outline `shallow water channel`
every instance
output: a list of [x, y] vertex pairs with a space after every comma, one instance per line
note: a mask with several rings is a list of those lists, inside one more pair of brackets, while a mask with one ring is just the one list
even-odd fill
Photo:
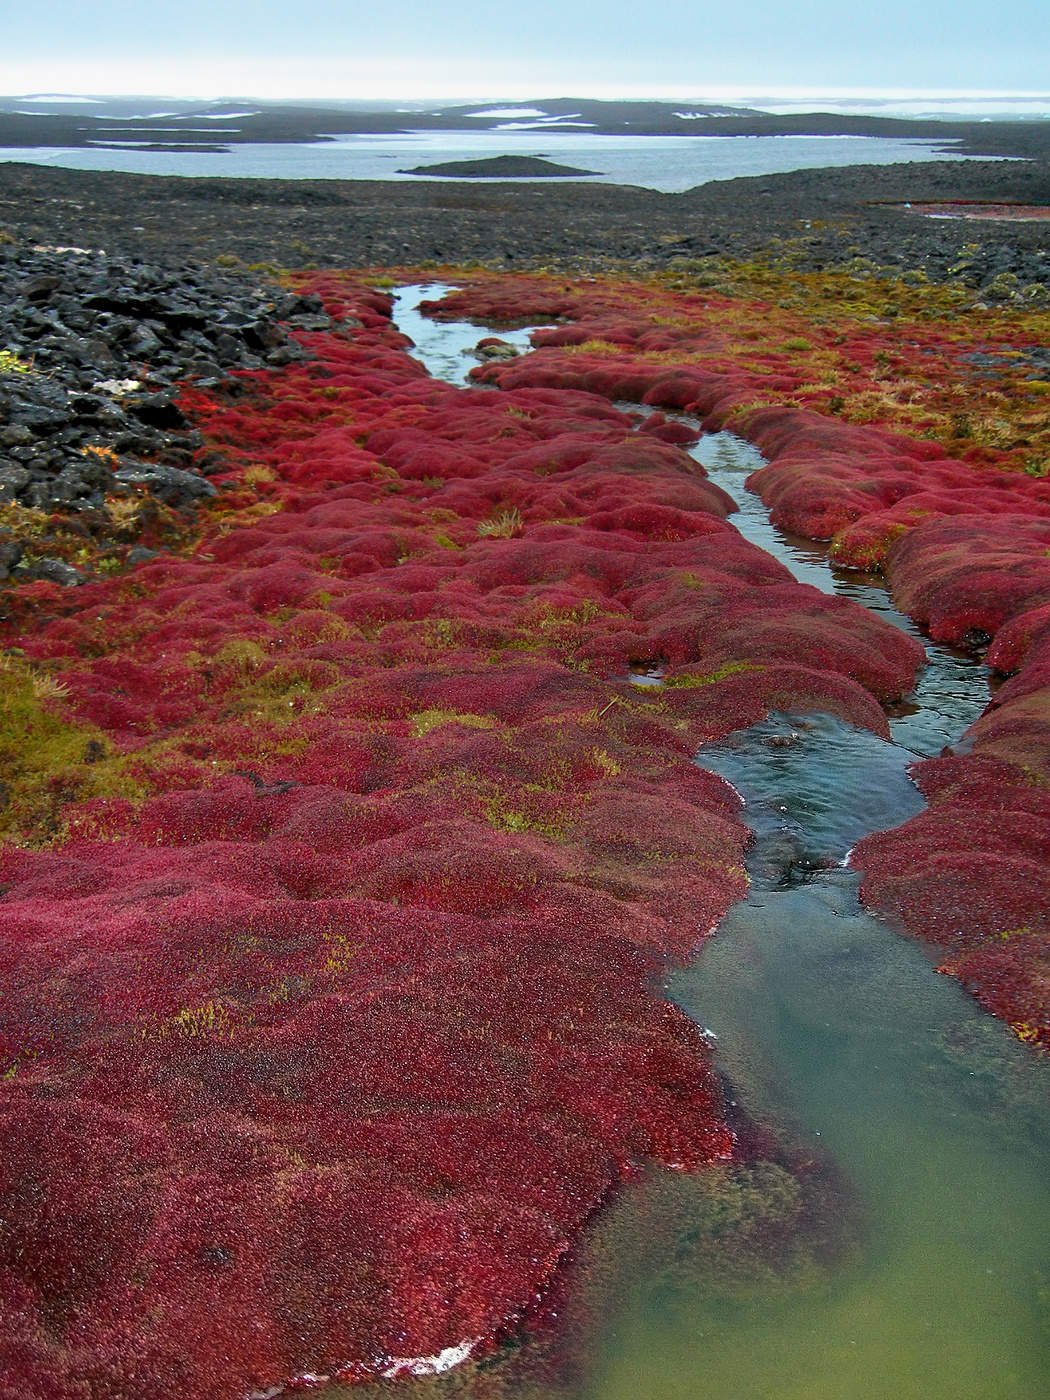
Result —
[[[589, 1400], [911, 1400], [1001, 1400], [1050, 1394], [1050, 1072], [948, 978], [937, 976], [929, 953], [862, 912], [846, 853], [863, 834], [897, 825], [923, 806], [905, 770], [914, 757], [955, 742], [988, 702], [987, 678], [980, 661], [927, 643], [928, 665], [913, 697], [891, 720], [892, 744], [826, 716], [778, 715], [702, 750], [695, 761], [733, 783], [754, 832], [748, 898], [733, 908], [691, 966], [671, 977], [667, 994], [715, 1038], [716, 1058], [731, 1097], [749, 1121], [769, 1126], [797, 1161], [807, 1150], [837, 1184], [832, 1193], [844, 1218], [837, 1243], [821, 1261], [739, 1268], [740, 1221], [729, 1221], [724, 1205], [705, 1215], [707, 1236], [697, 1242], [715, 1277], [698, 1285], [667, 1259], [644, 1258], [632, 1279], [629, 1256], [580, 1355], [547, 1393]], [[847, 596], [918, 636], [877, 581], [831, 568], [821, 547], [781, 535], [743, 479], [763, 461], [751, 446], [727, 433], [703, 437], [691, 453], [742, 507], [732, 522], [808, 584]], [[421, 298], [416, 288], [403, 290], [396, 319], [432, 373], [461, 383], [472, 362], [464, 353], [492, 328], [425, 321], [406, 314]]]

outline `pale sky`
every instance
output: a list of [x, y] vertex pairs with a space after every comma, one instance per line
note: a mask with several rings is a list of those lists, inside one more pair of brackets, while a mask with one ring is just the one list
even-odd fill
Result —
[[869, 0], [862, 5], [845, 0], [692, 0], [528, 0], [522, 3], [440, 5], [431, 0], [282, 0], [153, 0], [43, 0], [42, 4], [7, 2], [1, 23], [0, 91], [327, 98], [628, 96], [703, 97], [724, 100], [784, 90], [1046, 91], [1050, 84], [1050, 3], [1045, 0]]

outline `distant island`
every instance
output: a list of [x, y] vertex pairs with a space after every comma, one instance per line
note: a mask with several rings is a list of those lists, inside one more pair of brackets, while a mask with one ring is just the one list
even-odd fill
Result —
[[600, 172], [559, 164], [539, 157], [506, 155], [496, 157], [446, 162], [400, 170], [397, 173], [429, 176], [489, 179], [525, 178], [568, 178], [599, 175]]

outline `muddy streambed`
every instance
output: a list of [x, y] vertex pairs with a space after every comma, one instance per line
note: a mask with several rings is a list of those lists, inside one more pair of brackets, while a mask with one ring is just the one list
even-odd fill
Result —
[[[905, 770], [914, 757], [955, 742], [988, 702], [987, 676], [979, 660], [927, 643], [928, 664], [913, 697], [891, 717], [892, 743], [825, 716], [778, 715], [702, 750], [695, 761], [733, 783], [754, 832], [749, 897], [733, 908], [692, 965], [671, 977], [667, 994], [714, 1037], [717, 1062], [743, 1121], [782, 1145], [794, 1173], [689, 1181], [668, 1188], [665, 1218], [646, 1224], [645, 1188], [616, 1208], [621, 1219], [598, 1229], [587, 1270], [604, 1279], [599, 1302], [565, 1345], [572, 1358], [503, 1393], [608, 1400], [804, 1400], [996, 1400], [1050, 1393], [1050, 1087], [1046, 1068], [948, 978], [937, 976], [928, 952], [862, 912], [846, 856], [861, 835], [898, 825], [924, 805]], [[731, 522], [805, 582], [848, 597], [918, 636], [876, 580], [833, 569], [820, 546], [781, 535], [743, 479], [762, 462], [750, 444], [724, 433], [703, 437], [691, 453], [742, 508]], [[394, 315], [432, 374], [463, 384], [477, 340], [490, 333], [526, 346], [528, 332], [428, 321], [414, 309], [445, 288], [402, 288]], [[805, 1178], [807, 1154], [835, 1189], [791, 1216], [788, 1181]], [[828, 1241], [808, 1252], [779, 1237], [789, 1216]], [[842, 1215], [838, 1225], [819, 1222], [821, 1210]]]

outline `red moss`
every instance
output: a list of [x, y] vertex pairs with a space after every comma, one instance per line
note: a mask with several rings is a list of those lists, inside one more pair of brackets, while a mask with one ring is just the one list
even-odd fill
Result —
[[1033, 519], [1021, 513], [990, 516], [974, 512], [963, 517], [935, 521], [902, 537], [891, 549], [887, 562], [895, 598], [904, 609], [923, 623], [935, 639], [960, 645], [976, 632], [992, 638], [1007, 620], [1050, 602], [1050, 519]]
[[[990, 1011], [1006, 1020], [1026, 1042], [1050, 1049], [1050, 881], [1050, 796], [1019, 764], [994, 757], [996, 743], [986, 741], [986, 719], [976, 725], [973, 756], [931, 760], [917, 766], [916, 778], [931, 803], [928, 810], [895, 830], [866, 838], [853, 850], [852, 863], [863, 871], [862, 895], [870, 906], [947, 950], [940, 970], [958, 977]], [[1042, 732], [1050, 718], [1044, 702]]]

